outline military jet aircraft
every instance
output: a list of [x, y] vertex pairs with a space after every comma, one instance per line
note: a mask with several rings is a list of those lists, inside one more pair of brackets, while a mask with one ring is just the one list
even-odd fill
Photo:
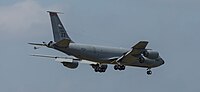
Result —
[[[65, 57], [54, 56], [37, 54], [31, 55], [34, 56], [41, 57], [52, 58], [61, 63], [66, 67], [71, 68], [69, 69], [74, 69], [78, 67], [79, 63], [85, 63], [91, 65], [95, 72], [101, 72], [99, 73], [105, 72], [108, 66], [108, 64], [110, 64], [114, 65], [114, 70], [125, 70], [126, 66], [133, 67], [139, 67], [146, 68], [147, 70], [147, 74], [150, 75], [152, 74], [151, 68], [154, 68], [160, 66], [164, 64], [164, 61], [160, 56], [158, 52], [151, 49], [146, 49], [146, 47], [148, 43], [148, 41], [140, 41], [129, 49], [112, 47], [101, 46], [84, 44], [77, 43], [72, 40], [67, 33], [61, 21], [58, 16], [59, 12], [55, 12], [49, 11], [48, 12], [50, 16], [52, 27], [54, 39], [54, 41], [50, 41], [49, 43], [42, 42], [44, 43], [28, 43], [35, 46], [43, 46], [57, 50], [67, 54]], [[34, 49], [38, 49], [40, 47], [34, 47]]]

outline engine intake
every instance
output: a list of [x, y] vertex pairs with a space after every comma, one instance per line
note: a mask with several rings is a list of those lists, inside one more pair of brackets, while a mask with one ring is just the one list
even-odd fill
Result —
[[157, 59], [159, 57], [159, 53], [157, 51], [147, 50], [148, 51], [144, 51], [143, 54], [144, 56], [150, 59]]

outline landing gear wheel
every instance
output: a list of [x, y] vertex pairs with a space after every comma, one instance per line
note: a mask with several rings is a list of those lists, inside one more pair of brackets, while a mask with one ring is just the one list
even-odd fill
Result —
[[115, 70], [118, 70], [118, 66], [116, 64], [114, 67]]
[[99, 72], [97, 71], [99, 70], [95, 69], [94, 68], [95, 72]]
[[152, 74], [152, 71], [149, 69], [147, 69], [147, 74], [150, 75]]
[[100, 72], [101, 73], [106, 71], [107, 67], [107, 65], [101, 65], [101, 66], [98, 64], [94, 65], [91, 65], [95, 72]]
[[116, 70], [125, 70], [125, 66], [123, 65], [115, 65], [114, 68]]
[[125, 70], [125, 66], [123, 65], [121, 65], [120, 68], [120, 70]]
[[94, 70], [95, 72], [99, 72], [100, 68], [99, 67], [95, 67]]

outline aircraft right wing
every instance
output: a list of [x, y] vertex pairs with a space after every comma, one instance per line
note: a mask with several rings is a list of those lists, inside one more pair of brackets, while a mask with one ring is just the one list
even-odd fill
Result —
[[137, 44], [132, 47], [132, 49], [117, 59], [116, 61], [118, 64], [125, 63], [131, 63], [135, 61], [138, 61], [139, 56], [141, 55], [144, 50], [147, 50], [145, 49], [148, 43], [147, 41], [141, 41], [137, 43]]

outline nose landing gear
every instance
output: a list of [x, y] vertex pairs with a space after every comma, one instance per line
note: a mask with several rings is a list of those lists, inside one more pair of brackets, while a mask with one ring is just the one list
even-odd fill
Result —
[[151, 72], [150, 68], [147, 69], [147, 74], [150, 75], [152, 74], [152, 70]]

